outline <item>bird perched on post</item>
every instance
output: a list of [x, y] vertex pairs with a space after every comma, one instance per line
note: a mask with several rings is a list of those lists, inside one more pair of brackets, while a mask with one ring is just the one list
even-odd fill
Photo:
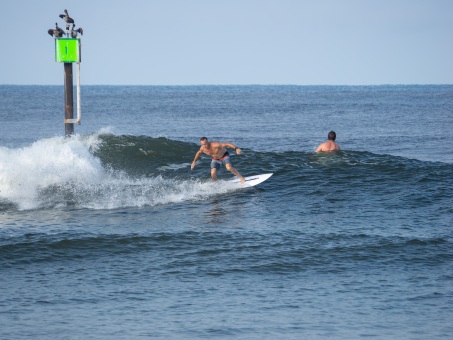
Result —
[[64, 21], [68, 24], [72, 24], [70, 23], [74, 24], [74, 20], [70, 17], [67, 10], [65, 8], [64, 13], [66, 14], [60, 14], [59, 17], [63, 19], [64, 19]]
[[74, 23], [71, 30], [71, 36], [72, 38], [76, 38], [78, 34], [78, 33], [82, 35], [83, 35], [83, 29], [81, 27], [76, 30], [74, 30], [75, 26]]
[[69, 26], [71, 23], [74, 24], [74, 20], [70, 17], [67, 10], [65, 8], [64, 13], [66, 14], [59, 14], [60, 18], [64, 19], [64, 20], [66, 23], [66, 28], [67, 32], [69, 30]]
[[56, 26], [54, 29], [50, 29], [48, 30], [48, 34], [56, 38], [61, 38], [64, 34], [64, 32], [60, 27], [59, 28], [57, 23], [55, 23], [55, 27]]

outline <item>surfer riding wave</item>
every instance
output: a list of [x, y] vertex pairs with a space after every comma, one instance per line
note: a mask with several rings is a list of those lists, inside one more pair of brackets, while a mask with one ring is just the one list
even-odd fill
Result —
[[229, 154], [226, 148], [230, 148], [235, 150], [238, 155], [241, 153], [241, 149], [230, 143], [223, 143], [215, 141], [209, 142], [207, 137], [200, 137], [200, 149], [196, 154], [192, 163], [191, 168], [192, 170], [195, 166], [197, 161], [201, 156], [202, 152], [212, 157], [211, 162], [211, 177], [213, 181], [217, 181], [217, 170], [220, 169], [221, 165], [224, 164], [226, 169], [238, 177], [243, 184], [245, 180], [233, 166], [232, 166]]

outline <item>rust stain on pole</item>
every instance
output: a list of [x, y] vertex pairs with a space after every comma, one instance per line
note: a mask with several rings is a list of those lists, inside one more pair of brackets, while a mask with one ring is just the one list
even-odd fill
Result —
[[[72, 63], [64, 63], [64, 72], [65, 76], [64, 78], [65, 100], [65, 119], [73, 119], [73, 70]], [[71, 136], [74, 132], [74, 123], [65, 123], [65, 136]]]

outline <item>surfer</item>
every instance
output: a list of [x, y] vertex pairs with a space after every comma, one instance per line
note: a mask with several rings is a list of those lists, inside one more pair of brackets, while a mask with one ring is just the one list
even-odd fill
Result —
[[335, 144], [336, 134], [334, 131], [330, 131], [328, 134], [328, 141], [321, 144], [318, 147], [315, 151], [316, 152], [329, 152], [341, 150], [338, 144], [336, 142]]
[[238, 177], [243, 184], [246, 181], [232, 165], [231, 163], [229, 154], [226, 148], [230, 148], [235, 150], [237, 155], [241, 154], [241, 149], [230, 143], [223, 143], [215, 141], [209, 142], [207, 137], [200, 137], [200, 143], [201, 147], [195, 156], [191, 166], [191, 171], [195, 166], [197, 161], [200, 157], [203, 152], [211, 157], [211, 177], [213, 181], [217, 181], [217, 170], [220, 169], [221, 164], [224, 164], [227, 170], [231, 172]]

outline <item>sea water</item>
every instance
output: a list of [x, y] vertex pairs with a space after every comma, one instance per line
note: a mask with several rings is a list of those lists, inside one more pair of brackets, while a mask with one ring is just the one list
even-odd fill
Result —
[[[0, 86], [0, 90], [0, 335], [2, 339], [133, 339], [137, 338], [192, 339], [205, 338], [282, 339], [450, 339], [453, 335], [453, 142], [453, 85], [393, 86], [82, 86], [82, 125], [75, 125], [75, 135], [64, 138], [64, 92], [62, 86]], [[239, 189], [227, 182], [233, 176], [223, 168], [216, 183], [209, 180], [209, 157], [202, 157], [193, 171], [189, 170], [201, 137], [232, 143], [242, 148], [241, 156], [230, 150], [232, 163], [243, 176], [273, 172], [272, 178], [254, 188]], [[336, 130], [340, 153], [314, 154], [316, 147], [326, 140], [329, 130]]]

